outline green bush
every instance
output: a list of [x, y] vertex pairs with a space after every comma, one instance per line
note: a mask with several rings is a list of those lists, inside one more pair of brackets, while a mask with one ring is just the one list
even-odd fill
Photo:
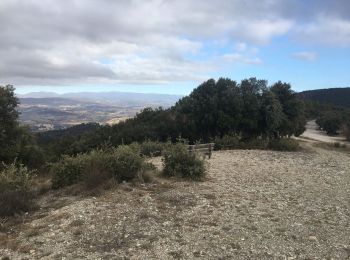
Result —
[[129, 146], [123, 145], [113, 150], [111, 164], [107, 167], [112, 171], [115, 178], [120, 181], [133, 179], [138, 176], [139, 172], [141, 174], [143, 168], [144, 162], [143, 158]]
[[163, 153], [164, 158], [163, 159], [163, 163], [164, 167], [163, 171], [163, 175], [169, 177], [173, 176], [177, 176], [194, 180], [199, 180], [204, 177], [206, 173], [206, 169], [204, 161], [198, 157], [197, 153], [190, 153], [186, 145], [178, 143], [167, 147]]
[[240, 147], [239, 141], [240, 143], [240, 141], [238, 137], [234, 135], [226, 135], [221, 138], [217, 137], [216, 139], [215, 137], [215, 149], [218, 150], [232, 149], [236, 149]]
[[255, 138], [256, 139], [244, 140], [246, 141], [241, 141], [239, 145], [241, 149], [267, 149], [268, 147], [268, 141], [267, 139]]
[[155, 156], [159, 156], [161, 155], [164, 148], [164, 144], [159, 142], [149, 141], [145, 141], [147, 142], [143, 142], [140, 146], [141, 146], [141, 154], [147, 156], [151, 157]]
[[104, 151], [102, 150], [94, 150], [86, 154], [80, 154], [74, 157], [69, 156], [65, 156], [58, 162], [51, 165], [50, 171], [53, 177], [52, 183], [54, 189], [74, 184], [84, 180], [88, 187], [96, 186], [113, 177], [118, 181], [130, 180], [138, 177], [142, 177], [144, 162], [144, 160], [137, 151], [136, 146], [132, 145], [128, 146], [122, 145], [117, 148], [109, 149]]
[[268, 145], [268, 148], [272, 150], [281, 151], [296, 151], [300, 149], [300, 147], [298, 141], [295, 140], [290, 138], [283, 138], [279, 139], [275, 139], [271, 140], [270, 141]]
[[3, 165], [0, 174], [0, 216], [7, 216], [12, 215], [19, 212], [27, 211], [32, 208], [33, 204], [33, 196], [30, 189], [31, 183], [31, 178], [34, 172], [28, 170], [25, 166], [21, 165], [17, 165], [14, 163], [7, 165]]
[[84, 160], [87, 155], [80, 154], [75, 157], [65, 156], [59, 161], [51, 165], [50, 173], [52, 174], [52, 187], [55, 189], [66, 186], [74, 184], [78, 182], [83, 174], [86, 167], [84, 164], [85, 160]]

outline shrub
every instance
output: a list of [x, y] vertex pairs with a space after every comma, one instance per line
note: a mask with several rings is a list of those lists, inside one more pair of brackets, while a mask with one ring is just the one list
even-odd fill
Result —
[[53, 177], [52, 180], [52, 187], [55, 189], [66, 186], [71, 185], [78, 182], [83, 174], [84, 170], [84, 156], [85, 155], [81, 154], [75, 157], [65, 156], [58, 162], [53, 164], [52, 165], [50, 171]]
[[162, 153], [164, 146], [165, 145], [159, 142], [147, 141], [141, 144], [141, 154], [147, 156], [151, 157], [154, 156], [160, 156]]
[[200, 159], [196, 153], [190, 153], [186, 145], [178, 143], [174, 145], [167, 147], [163, 154], [164, 158], [163, 159], [164, 170], [163, 171], [163, 175], [169, 177], [173, 176], [177, 176], [194, 180], [198, 180], [204, 177], [206, 173], [206, 170], [204, 161]]
[[238, 137], [234, 135], [226, 135], [221, 138], [217, 137], [214, 142], [215, 142], [215, 149], [218, 150], [232, 149], [236, 149], [239, 148], [239, 143], [240, 141]]
[[138, 152], [135, 145], [129, 146], [122, 145], [117, 148], [109, 149], [104, 151], [102, 150], [94, 150], [86, 154], [80, 154], [74, 157], [69, 156], [65, 156], [58, 162], [51, 165], [50, 171], [53, 176], [52, 183], [53, 188], [58, 188], [74, 184], [84, 180], [87, 187], [91, 188], [100, 185], [105, 181], [113, 177], [118, 181], [130, 180], [138, 177], [142, 178], [144, 161]]
[[246, 141], [241, 141], [239, 145], [241, 149], [267, 149], [268, 145], [268, 140], [266, 139], [253, 138], [255, 139], [244, 140]]
[[144, 162], [143, 158], [129, 146], [123, 145], [113, 150], [111, 164], [108, 168], [112, 171], [115, 178], [120, 181], [126, 180], [130, 180], [138, 176], [139, 172], [141, 175]]
[[9, 165], [3, 165], [2, 169], [0, 172], [0, 216], [7, 216], [12, 215], [16, 213], [30, 210], [33, 206], [33, 196], [30, 190], [31, 182], [31, 178], [34, 172], [28, 170], [25, 166], [21, 165], [17, 165], [14, 163]]
[[300, 149], [300, 147], [298, 141], [295, 140], [290, 138], [283, 138], [279, 139], [275, 139], [271, 140], [270, 141], [268, 145], [268, 148], [272, 150], [281, 151], [296, 151]]

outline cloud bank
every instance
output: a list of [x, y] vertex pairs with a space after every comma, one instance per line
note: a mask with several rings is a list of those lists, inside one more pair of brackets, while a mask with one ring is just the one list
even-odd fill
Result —
[[[49, 85], [99, 83], [113, 84], [117, 83], [140, 84], [197, 81], [207, 78], [209, 74], [233, 63], [260, 66], [265, 62], [259, 57], [258, 49], [267, 45], [277, 37], [288, 37], [297, 41], [320, 45], [327, 45], [345, 47], [350, 47], [350, 1], [345, 0], [323, 1], [312, 0], [308, 1], [266, 0], [258, 1], [218, 0], [214, 2], [209, 0], [198, 1], [192, 0], [122, 0], [118, 1], [104, 0], [0, 0], [0, 77], [3, 82], [19, 85]], [[297, 53], [293, 57], [306, 60], [315, 60], [313, 53]]]

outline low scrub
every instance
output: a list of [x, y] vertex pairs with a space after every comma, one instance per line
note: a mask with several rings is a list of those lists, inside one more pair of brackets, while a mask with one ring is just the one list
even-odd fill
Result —
[[33, 195], [30, 189], [31, 185], [31, 178], [34, 172], [28, 170], [25, 166], [21, 165], [17, 165], [14, 163], [7, 165], [3, 165], [0, 174], [0, 216], [8, 216], [13, 215], [17, 213], [26, 211], [30, 210], [33, 206]]
[[225, 135], [221, 138], [217, 137], [216, 139], [215, 137], [215, 149], [217, 150], [221, 150], [238, 149], [240, 146], [240, 138], [234, 135]]
[[150, 141], [145, 141], [147, 142], [143, 142], [140, 146], [140, 151], [142, 155], [150, 157], [156, 156], [160, 156], [161, 155], [165, 145], [166, 144], [158, 142]]
[[240, 142], [240, 148], [243, 149], [259, 149], [263, 150], [268, 148], [268, 140], [266, 139], [258, 138], [254, 138], [256, 139], [245, 140]]
[[54, 188], [58, 188], [74, 184], [83, 181], [90, 187], [97, 186], [107, 180], [112, 178], [115, 178], [118, 182], [131, 180], [139, 177], [141, 180], [145, 164], [144, 160], [137, 151], [136, 146], [128, 146], [122, 145], [117, 148], [105, 150], [94, 150], [86, 154], [80, 154], [74, 157], [68, 156], [63, 157], [59, 162], [53, 164], [50, 171], [53, 176], [52, 183]]
[[245, 140], [242, 140], [239, 136], [233, 135], [226, 135], [221, 138], [216, 137], [215, 142], [215, 149], [218, 150], [242, 149], [266, 149], [268, 144], [268, 140], [266, 139], [261, 139], [257, 138]]
[[176, 176], [193, 180], [199, 180], [203, 178], [206, 174], [206, 169], [204, 160], [200, 159], [200, 157], [195, 153], [190, 153], [186, 145], [178, 143], [167, 147], [163, 153], [163, 163], [164, 167], [163, 171], [163, 175], [169, 177]]
[[300, 148], [298, 141], [295, 140], [290, 138], [282, 138], [280, 139], [276, 139], [270, 140], [269, 145], [268, 143], [268, 148], [272, 150], [281, 151], [298, 151]]
[[236, 136], [229, 136], [227, 135], [223, 137], [215, 139], [215, 149], [219, 150], [234, 149], [259, 149], [263, 150], [267, 149], [281, 151], [296, 151], [300, 148], [299, 144], [296, 140], [289, 138], [270, 139], [264, 138], [258, 138], [243, 140]]

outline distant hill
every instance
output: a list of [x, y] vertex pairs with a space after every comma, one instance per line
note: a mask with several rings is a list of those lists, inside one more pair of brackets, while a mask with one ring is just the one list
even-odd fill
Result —
[[32, 131], [42, 131], [60, 129], [66, 128], [77, 124], [94, 122], [102, 124], [114, 124], [136, 115], [136, 113], [147, 107], [154, 107], [152, 108], [162, 107], [167, 108], [175, 104], [181, 97], [175, 95], [153, 94], [132, 93], [118, 92], [99, 92], [95, 93], [89, 92], [72, 93], [60, 94], [48, 92], [35, 92], [22, 95], [18, 95], [20, 103], [19, 109], [21, 122], [31, 127]]
[[338, 106], [346, 107], [350, 108], [350, 87], [346, 88], [337, 88], [321, 89], [304, 91], [297, 94], [303, 99], [321, 102], [322, 103], [329, 103]]
[[139, 106], [144, 107], [149, 106], [153, 107], [156, 106], [169, 107], [175, 104], [182, 96], [178, 95], [143, 93], [115, 92], [83, 92], [69, 93], [59, 94], [51, 92], [32, 92], [34, 93], [21, 94], [17, 97], [24, 98], [58, 98], [75, 100], [89, 102], [95, 102], [117, 106]]

